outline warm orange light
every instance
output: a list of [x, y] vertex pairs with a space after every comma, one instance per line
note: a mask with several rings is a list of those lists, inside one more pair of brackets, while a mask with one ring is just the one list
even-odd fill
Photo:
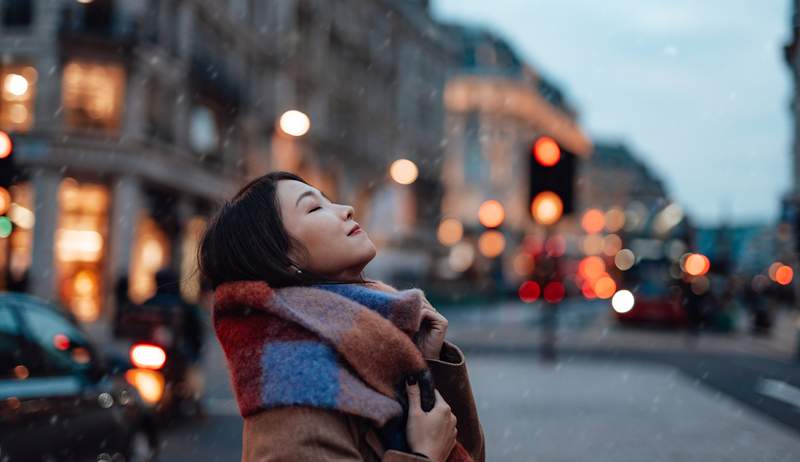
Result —
[[695, 276], [700, 276], [705, 274], [709, 271], [710, 267], [710, 263], [709, 259], [705, 256], [698, 253], [694, 253], [686, 257], [684, 264], [684, 268], [686, 272], [690, 275]]
[[500, 225], [503, 221], [505, 216], [504, 213], [504, 209], [501, 203], [495, 200], [488, 200], [483, 202], [479, 208], [478, 214], [480, 223], [487, 228], [494, 228]]
[[608, 299], [612, 297], [616, 292], [616, 284], [614, 280], [608, 275], [604, 275], [595, 282], [593, 287], [594, 291], [598, 298], [604, 299]]
[[419, 171], [416, 165], [413, 161], [406, 159], [398, 159], [391, 164], [389, 173], [392, 179], [396, 182], [403, 185], [408, 185], [414, 182], [418, 177]]
[[581, 260], [578, 271], [579, 275], [584, 279], [589, 281], [593, 281], [601, 277], [605, 273], [606, 267], [604, 260], [597, 256], [590, 256]]
[[478, 243], [479, 252], [488, 258], [494, 258], [500, 255], [503, 251], [505, 247], [505, 238], [501, 232], [494, 230], [490, 230], [483, 233], [480, 237]]
[[11, 205], [11, 198], [10, 194], [8, 190], [0, 186], [0, 215], [5, 214], [9, 209]]
[[551, 225], [555, 223], [561, 218], [563, 211], [563, 203], [559, 196], [553, 192], [549, 191], [543, 191], [534, 198], [531, 205], [531, 212], [534, 219], [539, 223], [543, 225]]
[[605, 226], [605, 217], [602, 211], [595, 209], [590, 209], [585, 212], [581, 223], [583, 228], [587, 233], [591, 234], [600, 232]]
[[166, 361], [166, 353], [162, 348], [156, 345], [140, 344], [136, 344], [131, 348], [130, 355], [131, 360], [134, 365], [139, 368], [156, 370], [162, 368]]
[[144, 401], [148, 404], [152, 405], [157, 403], [163, 395], [164, 389], [164, 376], [159, 372], [151, 370], [141, 369], [130, 369], [125, 374], [125, 378], [128, 383], [135, 387]]
[[13, 143], [9, 135], [5, 131], [0, 131], [0, 159], [8, 157], [11, 153], [13, 149]]
[[782, 285], [788, 285], [792, 282], [793, 278], [793, 270], [790, 266], [784, 265], [779, 268], [776, 272], [775, 277], [776, 282]]
[[533, 154], [537, 161], [542, 165], [548, 167], [556, 165], [559, 161], [561, 157], [561, 151], [557, 143], [551, 137], [541, 137], [535, 142], [533, 150]]
[[437, 231], [437, 236], [440, 243], [446, 246], [452, 246], [459, 242], [463, 236], [463, 226], [461, 222], [454, 218], [446, 218], [441, 221]]
[[607, 211], [604, 216], [606, 229], [610, 232], [614, 233], [622, 229], [625, 223], [625, 214], [623, 210], [619, 208], [615, 207]]

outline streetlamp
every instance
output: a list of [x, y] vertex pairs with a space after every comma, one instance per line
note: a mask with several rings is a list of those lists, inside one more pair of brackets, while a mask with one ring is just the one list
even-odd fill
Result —
[[299, 137], [304, 135], [309, 131], [311, 123], [309, 117], [304, 113], [298, 110], [288, 110], [281, 115], [279, 119], [279, 127], [283, 133], [293, 137]]

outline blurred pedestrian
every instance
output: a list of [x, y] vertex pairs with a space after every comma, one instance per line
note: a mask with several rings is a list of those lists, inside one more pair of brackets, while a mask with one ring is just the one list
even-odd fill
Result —
[[215, 289], [214, 326], [226, 355], [239, 406], [244, 419], [243, 460], [392, 461], [485, 461], [483, 437], [461, 349], [446, 340], [447, 320], [429, 303], [420, 289], [398, 290], [379, 281], [364, 279], [362, 271], [376, 253], [375, 245], [353, 219], [354, 208], [333, 202], [298, 176], [287, 172], [271, 172], [248, 183], [223, 207], [209, 225], [201, 242], [199, 268]]

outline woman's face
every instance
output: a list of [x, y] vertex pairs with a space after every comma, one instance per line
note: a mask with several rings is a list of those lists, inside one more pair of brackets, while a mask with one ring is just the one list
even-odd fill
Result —
[[290, 258], [297, 263], [300, 268], [338, 280], [356, 280], [363, 269], [376, 255], [376, 248], [364, 230], [350, 233], [358, 225], [353, 219], [354, 209], [347, 205], [332, 203], [315, 188], [304, 183], [294, 180], [280, 180], [277, 185], [277, 193], [284, 226], [289, 235], [305, 247], [307, 255], [296, 249], [290, 249]]

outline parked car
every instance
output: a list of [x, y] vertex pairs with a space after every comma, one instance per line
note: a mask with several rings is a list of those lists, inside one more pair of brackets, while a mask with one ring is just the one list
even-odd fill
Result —
[[126, 382], [122, 370], [118, 373], [101, 357], [73, 316], [58, 306], [25, 294], [0, 291], [0, 454], [3, 461], [152, 461], [156, 458], [158, 434], [155, 423], [136, 388]]

